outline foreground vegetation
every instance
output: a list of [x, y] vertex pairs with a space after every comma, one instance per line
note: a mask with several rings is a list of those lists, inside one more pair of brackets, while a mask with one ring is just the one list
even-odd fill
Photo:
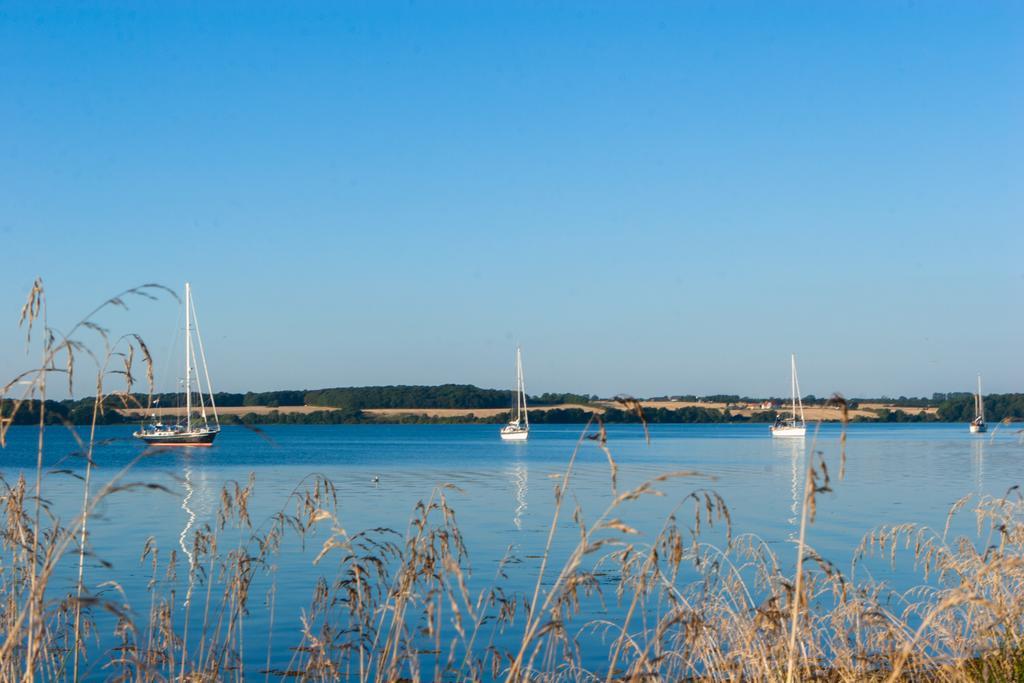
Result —
[[[855, 681], [1015, 681], [1024, 673], [1024, 502], [1016, 486], [1000, 498], [966, 496], [948, 514], [974, 516], [978, 536], [952, 539], [948, 531], [903, 524], [884, 526], [865, 536], [854, 565], [870, 557], [905, 558], [921, 571], [922, 587], [897, 596], [883, 584], [842, 571], [813, 550], [815, 516], [846, 469], [846, 431], [830, 456], [811, 444], [791, 562], [775, 555], [765, 543], [732, 527], [727, 504], [694, 472], [671, 472], [624, 491], [602, 420], [592, 416], [554, 489], [555, 506], [534, 586], [521, 595], [506, 588], [504, 566], [480, 589], [469, 574], [469, 557], [446, 486], [430, 492], [414, 509], [406, 532], [379, 528], [349, 533], [339, 517], [335, 487], [324, 477], [310, 477], [281, 511], [263, 524], [248, 515], [256, 480], [224, 486], [216, 523], [201, 526], [191, 535], [189, 560], [148, 543], [139, 551], [151, 574], [148, 601], [131, 606], [118, 591], [94, 585], [84, 558], [93, 556], [88, 530], [105, 499], [157, 484], [132, 481], [129, 468], [98, 487], [91, 486], [96, 431], [83, 431], [75, 474], [83, 478], [80, 513], [69, 520], [52, 514], [46, 488], [56, 473], [45, 472], [46, 430], [39, 429], [37, 469], [2, 482], [0, 496], [5, 514], [0, 543], [0, 680], [75, 680], [98, 671], [117, 681], [212, 681], [254, 679], [394, 681], [402, 680]], [[114, 377], [124, 384], [121, 399], [131, 394], [139, 356], [148, 378], [153, 365], [143, 341], [133, 336], [114, 338], [87, 318], [64, 336], [47, 328], [42, 283], [34, 288], [21, 318], [41, 347], [41, 363], [3, 388], [24, 390], [18, 401], [39, 399], [39, 427], [46, 423], [48, 377], [72, 381], [84, 344], [74, 335], [89, 331], [100, 335], [95, 384], [102, 389]], [[292, 537], [315, 547], [309, 610], [294, 624], [275, 621], [278, 553]], [[604, 511], [571, 510], [577, 452], [590, 440], [606, 454], [611, 502]], [[629, 522], [643, 499], [667, 495], [669, 481], [695, 481], [654, 535], [644, 536]], [[593, 621], [580, 607], [598, 598], [618, 605], [616, 621]], [[258, 610], [267, 613], [267, 632], [254, 639], [246, 627]], [[52, 578], [67, 568], [79, 578], [70, 592], [62, 593]], [[291, 661], [275, 661], [271, 648], [284, 642]], [[645, 414], [634, 401], [622, 406], [645, 425]], [[564, 533], [574, 540], [565, 554], [553, 552]], [[583, 655], [596, 649], [609, 654], [596, 664]], [[250, 595], [256, 582], [270, 583], [266, 595]], [[8, 419], [0, 424], [0, 446], [8, 436]], [[837, 397], [832, 402], [845, 413], [846, 403]], [[145, 288], [123, 294], [151, 295]]]

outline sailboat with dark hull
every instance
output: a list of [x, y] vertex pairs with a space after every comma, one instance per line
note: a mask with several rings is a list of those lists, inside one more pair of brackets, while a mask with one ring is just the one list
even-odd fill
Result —
[[[190, 284], [186, 282], [184, 299], [185, 307], [185, 377], [184, 381], [185, 415], [172, 424], [166, 424], [154, 413], [152, 422], [135, 432], [133, 436], [151, 446], [186, 447], [209, 447], [220, 432], [220, 425], [200, 334]], [[202, 376], [195, 370], [201, 360]], [[193, 383], [198, 397], [193, 401]], [[193, 328], [197, 344], [192, 343]], [[197, 346], [199, 351], [198, 360], [195, 351]]]
[[219, 428], [209, 429], [202, 428], [190, 430], [180, 425], [167, 425], [160, 423], [154, 423], [132, 434], [137, 438], [152, 446], [210, 446], [219, 432]]

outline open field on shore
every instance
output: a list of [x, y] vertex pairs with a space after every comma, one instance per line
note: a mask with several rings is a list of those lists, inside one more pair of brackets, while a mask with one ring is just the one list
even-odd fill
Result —
[[872, 410], [879, 410], [883, 409], [896, 410], [900, 410], [912, 415], [923, 413], [933, 415], [937, 414], [939, 408], [935, 407], [917, 407], [901, 406], [893, 404], [877, 403], [860, 403], [861, 409]]
[[[493, 417], [509, 412], [506, 408], [375, 408], [362, 410], [365, 414], [386, 418], [407, 415], [446, 418], [453, 418], [473, 416], [479, 418]], [[279, 414], [309, 414], [314, 412], [336, 410], [329, 406], [244, 406], [218, 407], [219, 414], [240, 416], [248, 414], [265, 415], [275, 412]], [[868, 419], [876, 418], [880, 410], [899, 410], [911, 415], [922, 413], [935, 414], [937, 408], [921, 408], [878, 403], [863, 403], [858, 409], [848, 411], [850, 418], [862, 417]], [[645, 410], [664, 409], [673, 410], [690, 407], [720, 410], [726, 410], [728, 404], [716, 402], [676, 401], [640, 401]], [[591, 412], [602, 413], [608, 408], [622, 408], [621, 404], [610, 402], [596, 402], [592, 405], [570, 404], [530, 407], [530, 411], [546, 411], [556, 409], [579, 409]], [[830, 407], [810, 406], [805, 408], [806, 420], [836, 421], [840, 420], [840, 410]], [[154, 413], [162, 417], [172, 416], [182, 413], [179, 408], [163, 407], [151, 411], [121, 410], [124, 415], [138, 419]], [[765, 411], [760, 409], [728, 407], [729, 411], [733, 414], [749, 417], [756, 413]]]
[[[655, 409], [662, 408], [672, 410], [689, 407], [722, 410], [728, 409], [730, 413], [748, 417], [764, 410], [733, 406], [720, 402], [676, 401], [641, 401], [641, 405], [646, 409]], [[848, 415], [851, 419], [859, 417], [870, 419], [878, 417], [878, 411], [885, 409], [893, 411], [899, 410], [911, 415], [925, 413], [933, 415], [937, 413], [937, 408], [928, 408], [901, 406], [893, 404], [873, 403], [863, 403], [856, 409], [850, 410]], [[804, 406], [806, 420], [838, 421], [841, 414], [839, 409], [834, 407], [812, 406]], [[603, 406], [612, 407], [618, 405], [613, 402], [600, 402]], [[777, 410], [785, 411], [787, 407], [783, 406]]]

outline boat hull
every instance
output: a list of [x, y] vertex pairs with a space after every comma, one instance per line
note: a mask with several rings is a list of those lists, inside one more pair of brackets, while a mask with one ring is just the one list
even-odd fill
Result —
[[210, 431], [169, 434], [148, 434], [136, 432], [133, 436], [150, 446], [171, 447], [210, 447], [220, 431]]
[[502, 440], [507, 441], [526, 441], [528, 438], [529, 430], [520, 430], [516, 431], [502, 431], [500, 434]]
[[806, 427], [787, 426], [773, 427], [769, 428], [773, 437], [780, 437], [801, 438], [806, 436]]
[[970, 424], [969, 429], [970, 433], [974, 434], [977, 433], [983, 433], [987, 431], [987, 425], [983, 424]]

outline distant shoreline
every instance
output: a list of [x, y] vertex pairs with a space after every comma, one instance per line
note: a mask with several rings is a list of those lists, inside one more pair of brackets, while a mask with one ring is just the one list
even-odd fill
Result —
[[[364, 408], [357, 410], [345, 410], [322, 406], [303, 405], [299, 406], [234, 406], [218, 408], [218, 413], [224, 423], [271, 424], [363, 423], [370, 424], [436, 423], [445, 424], [501, 423], [507, 418], [510, 410], [499, 408]], [[754, 422], [765, 423], [774, 421], [776, 415], [786, 410], [736, 405], [718, 402], [648, 400], [639, 402], [646, 420], [653, 423], [698, 423], [705, 424]], [[612, 401], [598, 401], [585, 404], [567, 403], [529, 408], [530, 417], [536, 423], [584, 423], [594, 414], [611, 423], [640, 422], [639, 417], [627, 412], [629, 419], [622, 419], [622, 405]], [[894, 404], [866, 403], [848, 411], [847, 417], [852, 422], [920, 421], [939, 422], [936, 408], [904, 406]], [[842, 410], [837, 407], [808, 406], [803, 409], [808, 422], [838, 422], [842, 420]], [[142, 421], [153, 416], [170, 417], [181, 414], [178, 408], [157, 408], [149, 411], [119, 410], [127, 421]]]
[[[499, 423], [509, 419], [512, 392], [467, 385], [446, 384], [433, 386], [399, 385], [240, 393], [218, 392], [212, 396], [223, 424], [288, 424]], [[722, 394], [699, 397], [690, 395], [637, 399], [625, 397], [606, 398], [576, 393], [546, 393], [528, 397], [531, 424], [568, 424], [586, 422], [596, 416], [605, 423], [647, 422], [652, 423], [769, 423], [790, 413], [789, 398], [753, 398]], [[930, 398], [824, 398], [808, 395], [803, 398], [803, 416], [809, 421], [838, 422], [845, 418], [852, 422], [969, 422], [975, 418], [975, 396], [967, 392], [934, 395]], [[141, 423], [157, 418], [169, 421], [183, 414], [183, 397], [178, 393], [105, 394], [98, 416], [98, 424]], [[14, 402], [10, 399], [0, 400], [0, 419], [16, 424], [38, 424], [41, 418], [48, 423], [87, 424], [93, 419], [95, 397], [46, 401], [45, 416], [38, 400]], [[1024, 420], [1024, 393], [985, 395], [985, 416], [990, 423]], [[205, 405], [210, 415], [211, 395], [193, 400], [193, 410]]]

